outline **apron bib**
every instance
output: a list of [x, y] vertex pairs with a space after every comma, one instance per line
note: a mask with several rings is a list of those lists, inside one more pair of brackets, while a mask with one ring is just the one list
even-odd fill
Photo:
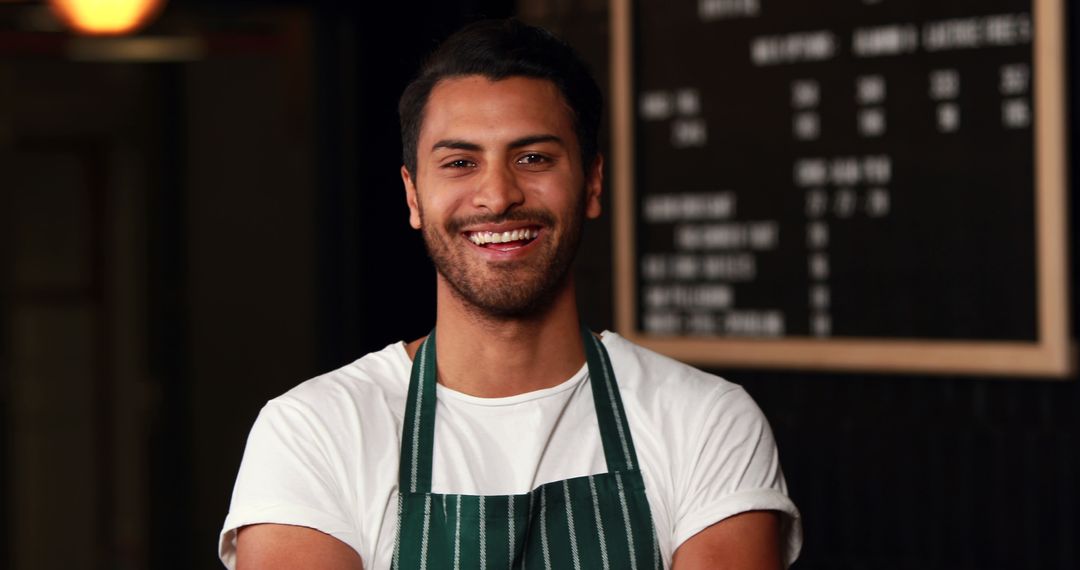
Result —
[[658, 570], [662, 568], [658, 544], [632, 439], [608, 355], [602, 344], [584, 326], [581, 331], [586, 353], [589, 376], [608, 472], [547, 483], [526, 494], [487, 496], [431, 493], [436, 397], [435, 331], [421, 345], [413, 362], [404, 423], [400, 463], [397, 532], [392, 568], [396, 570], [440, 569], [549, 569]]

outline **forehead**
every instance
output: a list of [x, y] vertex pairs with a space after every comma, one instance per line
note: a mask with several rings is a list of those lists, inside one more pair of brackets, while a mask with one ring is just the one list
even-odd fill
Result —
[[448, 138], [467, 140], [504, 138], [511, 139], [539, 134], [553, 134], [576, 146], [572, 111], [556, 85], [548, 80], [524, 77], [511, 77], [494, 81], [479, 75], [443, 79], [433, 88], [425, 107], [420, 133], [420, 152], [430, 150], [431, 142]]

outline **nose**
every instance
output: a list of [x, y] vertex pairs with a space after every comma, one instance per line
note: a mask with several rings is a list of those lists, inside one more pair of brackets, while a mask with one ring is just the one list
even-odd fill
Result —
[[504, 166], [491, 166], [478, 181], [478, 185], [473, 197], [473, 207], [487, 210], [494, 214], [501, 214], [524, 202], [524, 193], [520, 187], [510, 167]]

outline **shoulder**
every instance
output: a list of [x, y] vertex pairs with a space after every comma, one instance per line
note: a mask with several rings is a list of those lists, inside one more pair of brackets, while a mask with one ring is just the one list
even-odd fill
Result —
[[[604, 333], [604, 343], [610, 355], [628, 418], [642, 441], [638, 452], [659, 457], [658, 461], [673, 470], [689, 469], [699, 461], [701, 454], [707, 452], [727, 456], [740, 446], [755, 440], [764, 445], [760, 452], [772, 452], [773, 446], [771, 432], [764, 414], [751, 397], [740, 385], [635, 344], [613, 333]], [[681, 477], [686, 473], [671, 473]]]
[[676, 405], [688, 405], [694, 407], [713, 403], [719, 399], [730, 400], [737, 403], [749, 399], [742, 387], [716, 375], [701, 370], [636, 344], [611, 331], [605, 331], [603, 335], [604, 345], [611, 357], [612, 365], [622, 392], [640, 400], [666, 402]]
[[603, 341], [611, 357], [650, 497], [650, 506], [658, 525], [671, 540], [662, 541], [661, 547], [671, 554], [686, 540], [715, 523], [736, 514], [756, 510], [774, 510], [785, 514], [783, 529], [787, 561], [794, 559], [802, 542], [798, 511], [788, 496], [775, 442], [766, 417], [748, 393], [739, 385], [657, 353], [606, 331]]
[[366, 556], [373, 554], [383, 519], [383, 510], [396, 482], [396, 469], [386, 469], [386, 459], [396, 453], [411, 362], [399, 342], [344, 366], [301, 383], [265, 405], [250, 432], [234, 488], [230, 510], [221, 534], [219, 556], [228, 565], [234, 562], [236, 529], [254, 523], [272, 523], [312, 528], [335, 537]]
[[351, 421], [354, 416], [382, 415], [387, 413], [400, 415], [404, 408], [404, 403], [407, 393], [411, 363], [400, 341], [339, 368], [320, 375], [303, 382], [268, 402], [264, 411], [278, 409], [287, 410], [290, 415], [298, 415], [311, 418], [322, 423], [332, 423], [336, 421]]

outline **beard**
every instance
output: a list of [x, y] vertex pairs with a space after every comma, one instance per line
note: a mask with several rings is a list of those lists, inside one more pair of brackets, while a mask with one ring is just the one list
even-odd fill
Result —
[[[473, 216], [447, 220], [444, 229], [424, 223], [422, 207], [420, 211], [422, 233], [429, 256], [453, 295], [480, 316], [502, 320], [528, 318], [544, 313], [567, 284], [571, 267], [581, 238], [584, 221], [584, 198], [567, 217], [565, 227], [557, 227], [555, 218], [549, 211], [534, 209], [515, 209], [500, 215]], [[527, 259], [497, 264], [485, 264], [469, 256], [466, 248], [471, 247], [461, 234], [461, 229], [470, 225], [502, 222], [524, 222], [543, 226], [542, 242], [530, 244], [540, 248]]]

